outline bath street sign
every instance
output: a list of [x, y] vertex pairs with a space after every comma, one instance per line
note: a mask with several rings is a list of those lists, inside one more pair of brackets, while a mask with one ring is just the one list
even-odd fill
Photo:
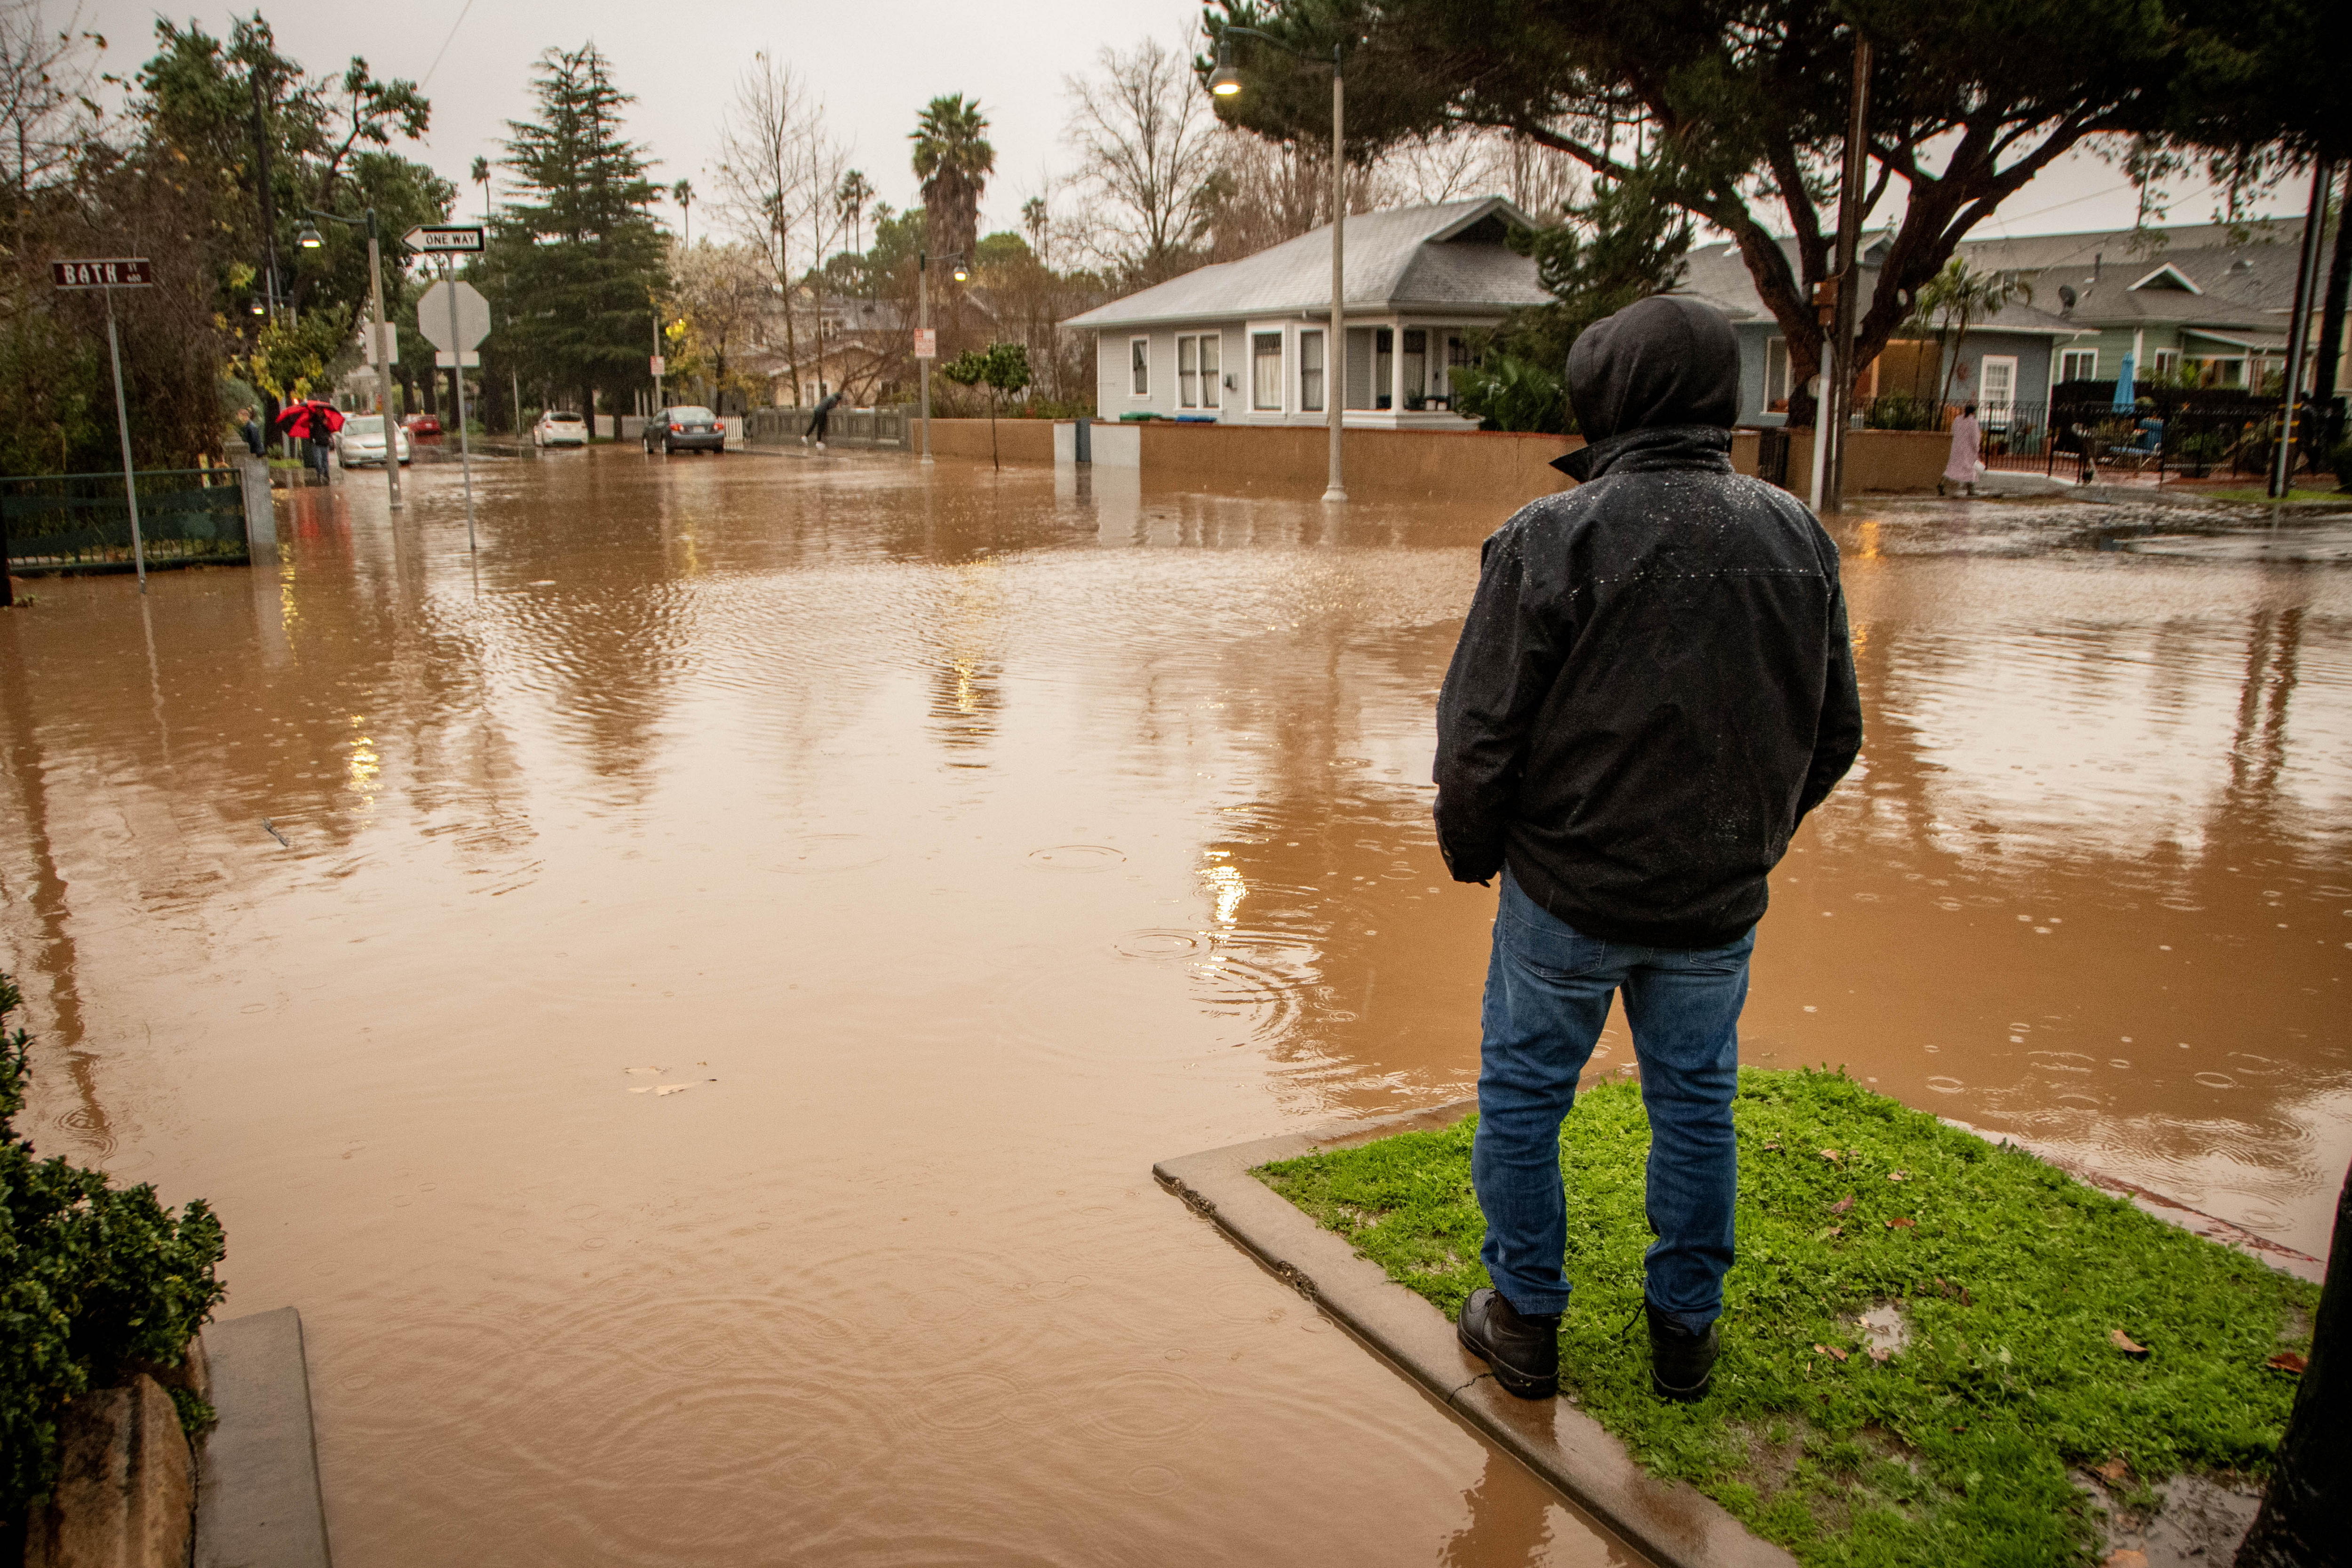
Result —
[[152, 287], [151, 262], [145, 258], [104, 259], [55, 260], [51, 262], [53, 280], [58, 288], [74, 289]]
[[[123, 377], [112, 295], [117, 289], [152, 287], [151, 262], [145, 258], [58, 260], [51, 261], [53, 282], [61, 289], [98, 289], [103, 291], [128, 512], [134, 563], [141, 594], [147, 592], [142, 532], [138, 507]], [[0, 564], [5, 563], [5, 544], [0, 542]]]
[[422, 226], [408, 232], [403, 242], [411, 252], [430, 253], [481, 253], [485, 248], [483, 226]]

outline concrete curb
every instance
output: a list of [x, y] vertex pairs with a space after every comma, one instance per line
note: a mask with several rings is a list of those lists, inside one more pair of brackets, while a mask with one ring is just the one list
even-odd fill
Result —
[[289, 1307], [210, 1325], [202, 1335], [211, 1374], [211, 1400], [220, 1422], [205, 1443], [200, 1465], [194, 1568], [331, 1568], [301, 1324], [296, 1309]]
[[1156, 1179], [1370, 1349], [1394, 1365], [1453, 1414], [1489, 1437], [1633, 1549], [1663, 1568], [1796, 1568], [1791, 1555], [1751, 1534], [1720, 1506], [1689, 1487], [1649, 1477], [1606, 1430], [1567, 1401], [1528, 1402], [1502, 1392], [1481, 1363], [1461, 1352], [1453, 1325], [1434, 1305], [1404, 1287], [1250, 1173], [1258, 1165], [1417, 1129], [1444, 1126], [1475, 1109], [1475, 1100], [1322, 1134], [1299, 1134], [1252, 1142], [1160, 1162], [1152, 1168]]

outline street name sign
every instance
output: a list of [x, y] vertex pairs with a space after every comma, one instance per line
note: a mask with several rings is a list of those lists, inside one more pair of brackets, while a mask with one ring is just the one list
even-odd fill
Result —
[[54, 284], [60, 289], [109, 289], [121, 287], [151, 287], [153, 282], [150, 260], [144, 258], [124, 258], [58, 260], [50, 262]]
[[937, 332], [935, 329], [919, 328], [913, 331], [915, 357], [919, 359], [937, 359]]
[[485, 231], [481, 226], [422, 226], [408, 232], [403, 242], [411, 251], [429, 253], [481, 253], [485, 247]]
[[417, 328], [444, 355], [478, 347], [491, 328], [488, 300], [477, 289], [462, 280], [443, 279], [433, 283], [418, 300], [416, 310]]
[[650, 357], [650, 374], [656, 378], [664, 376], [666, 373], [666, 356], [656, 354]]
[[[436, 351], [435, 358], [436, 368], [458, 368], [458, 357], [446, 351]], [[462, 368], [478, 368], [481, 363], [479, 353], [471, 349], [462, 354]]]

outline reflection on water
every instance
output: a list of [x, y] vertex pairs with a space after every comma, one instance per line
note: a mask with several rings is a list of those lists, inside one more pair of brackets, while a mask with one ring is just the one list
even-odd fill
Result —
[[[1252, 1560], [1601, 1563], [1614, 1549], [1151, 1187], [1154, 1157], [1468, 1093], [1491, 893], [1446, 881], [1428, 831], [1431, 710], [1492, 516], [1143, 491], [1129, 475], [1054, 476], [858, 457], [654, 463], [620, 449], [482, 467], [479, 560], [448, 477], [424, 470], [397, 524], [365, 486], [296, 492], [276, 569], [162, 574], [145, 607], [120, 582], [55, 583], [0, 624], [0, 939], [48, 1039], [33, 1120], [45, 1144], [220, 1204], [232, 1233], [232, 1310], [299, 1303], [310, 1324], [337, 1549], [347, 1562]], [[2307, 1250], [2318, 1250], [2352, 1127], [2339, 988], [2352, 929], [2345, 839], [2352, 783], [2352, 577], [2311, 561], [2113, 549], [2160, 522], [2042, 508], [1904, 506], [1844, 525], [1870, 743], [1776, 880], [1748, 1028], [1750, 1060], [1840, 1062], [1916, 1106], [2029, 1135]]]

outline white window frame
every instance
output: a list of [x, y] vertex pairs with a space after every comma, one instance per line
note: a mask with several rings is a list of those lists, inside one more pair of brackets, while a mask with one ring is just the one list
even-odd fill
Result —
[[[2059, 381], [2063, 383], [2074, 380], [2097, 380], [2100, 350], [2093, 349], [2064, 349], [2061, 351]], [[2088, 366], [2078, 374], [2069, 374], [2069, 367], [2082, 365], [2085, 361]]]
[[[1222, 329], [1200, 334], [1200, 373], [1202, 379], [1202, 408], [1208, 410], [1222, 410]], [[1216, 363], [1213, 365], [1210, 362], [1213, 357]]]
[[1147, 335], [1129, 337], [1129, 374], [1130, 399], [1148, 399], [1150, 395], [1150, 338]]
[[[1791, 387], [1791, 363], [1785, 337], [1772, 337], [1766, 340], [1763, 366], [1763, 411], [1786, 413], [1790, 400]], [[1779, 396], [1775, 396], [1775, 381], [1776, 372], [1779, 383]]]
[[[1268, 329], [1253, 327], [1246, 333], [1250, 389], [1249, 407], [1254, 414], [1282, 414], [1288, 411], [1285, 400], [1287, 388], [1287, 369], [1289, 361], [1287, 334], [1278, 327]], [[1258, 376], [1259, 347], [1262, 341], [1270, 338], [1276, 342], [1275, 365], [1271, 380], [1275, 401], [1270, 405], [1259, 400], [1260, 384]]]
[[2159, 350], [2150, 353], [2151, 374], [2161, 376], [2175, 375], [2179, 370], [2182, 359], [2181, 352], [2178, 350]]
[[1182, 409], [1194, 409], [1200, 407], [1199, 336], [1192, 334], [1181, 334], [1175, 339], [1177, 370], [1178, 406]]
[[[2005, 421], [2013, 411], [2018, 401], [2018, 355], [1980, 355], [1976, 380], [1978, 400], [1988, 423], [1996, 419]], [[2006, 392], [1997, 405], [1986, 391], [1988, 381], [1987, 369], [1993, 366], [2005, 366], [2009, 373]]]
[[[1297, 381], [1294, 406], [1300, 413], [1322, 413], [1327, 411], [1329, 384], [1329, 359], [1324, 329], [1302, 328], [1297, 333], [1295, 362]], [[1316, 351], [1315, 374], [1318, 379], [1318, 399], [1310, 404], [1307, 396], [1308, 343], [1312, 339]]]

